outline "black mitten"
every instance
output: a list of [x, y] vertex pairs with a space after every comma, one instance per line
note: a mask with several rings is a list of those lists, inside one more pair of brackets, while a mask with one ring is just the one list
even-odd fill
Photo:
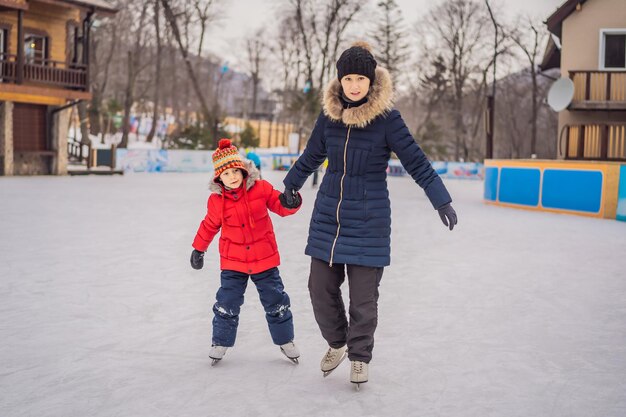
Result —
[[191, 255], [190, 261], [191, 265], [192, 268], [198, 270], [202, 269], [203, 265], [204, 261], [203, 263], [204, 252], [199, 251], [195, 249], [194, 249]]
[[279, 200], [282, 206], [289, 209], [293, 209], [297, 208], [301, 205], [302, 201], [300, 196], [297, 191], [292, 189], [286, 188], [284, 192], [279, 195]]
[[450, 203], [448, 203], [438, 209], [439, 215], [441, 219], [445, 226], [448, 226], [451, 231], [452, 231], [454, 227], [457, 223], [457, 215], [455, 211], [452, 207]]

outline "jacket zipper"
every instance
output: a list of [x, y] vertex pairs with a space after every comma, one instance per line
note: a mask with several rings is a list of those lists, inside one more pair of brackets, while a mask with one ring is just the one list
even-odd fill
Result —
[[340, 183], [340, 196], [339, 201], [337, 206], [336, 217], [338, 225], [336, 235], [331, 250], [329, 266], [332, 267], [333, 263], [334, 253], [335, 248], [341, 228], [339, 215], [340, 211], [340, 207], [342, 202], [343, 196], [343, 185], [347, 170], [346, 167], [347, 152], [347, 148], [350, 136], [351, 126], [349, 126], [347, 131], [346, 142], [344, 146], [344, 153], [343, 157], [344, 169], [342, 177]]

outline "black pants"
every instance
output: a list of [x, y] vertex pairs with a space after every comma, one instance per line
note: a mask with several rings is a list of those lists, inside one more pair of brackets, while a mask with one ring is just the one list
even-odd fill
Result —
[[[370, 267], [346, 264], [334, 264], [331, 268], [328, 263], [315, 258], [311, 258], [311, 270], [308, 285], [315, 318], [324, 338], [332, 348], [338, 348], [347, 344], [349, 359], [369, 363], [372, 357], [372, 352], [374, 344], [374, 334], [377, 324], [378, 311], [377, 306], [379, 295], [378, 288], [383, 272], [384, 267]], [[342, 297], [340, 288], [345, 279], [346, 269], [348, 277], [350, 304], [349, 309], [349, 322], [346, 316], [346, 312]]]

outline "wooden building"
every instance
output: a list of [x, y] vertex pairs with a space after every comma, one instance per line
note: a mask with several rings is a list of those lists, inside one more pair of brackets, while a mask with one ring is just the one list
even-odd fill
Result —
[[89, 100], [89, 40], [90, 30], [95, 14], [113, 15], [118, 11], [104, 0], [0, 0], [0, 175], [29, 175], [44, 174], [63, 175], [67, 173], [67, 136], [70, 107], [82, 100]]
[[484, 200], [489, 204], [532, 210], [536, 210], [626, 221], [626, 0], [566, 0], [546, 21], [548, 30], [558, 39], [551, 38], [541, 65], [542, 69], [560, 68], [562, 77], [572, 79], [573, 97], [567, 108], [559, 113], [558, 160], [485, 160], [485, 179]]
[[562, 159], [626, 161], [626, 0], [567, 0], [546, 21], [548, 29], [559, 40], [560, 48], [552, 39], [548, 45], [541, 67], [545, 70], [551, 68], [560, 68], [562, 77], [570, 77], [574, 84], [574, 97], [567, 109], [559, 113], [559, 130], [558, 157]]

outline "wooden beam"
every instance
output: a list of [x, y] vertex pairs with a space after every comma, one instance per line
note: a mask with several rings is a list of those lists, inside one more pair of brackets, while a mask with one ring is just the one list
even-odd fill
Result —
[[23, 80], [24, 58], [24, 41], [23, 18], [24, 10], [18, 10], [17, 45], [17, 55], [16, 66], [17, 64], [16, 73], [16, 80], [17, 84], [22, 84]]
[[36, 104], [63, 105], [69, 100], [91, 100], [92, 97], [91, 93], [73, 90], [58, 89], [24, 85], [19, 85], [7, 83], [0, 83], [0, 101], [9, 101], [31, 103]]
[[582, 101], [577, 102], [572, 102], [569, 107], [569, 110], [578, 110], [601, 111], [626, 111], [626, 101], [587, 101], [589, 102]]
[[599, 126], [600, 132], [600, 159], [603, 160], [607, 160], [608, 146], [609, 126], [607, 125], [601, 125]]
[[23, 10], [27, 10], [29, 9], [29, 5], [28, 4], [25, 0], [0, 0], [0, 6], [1, 6], [13, 9]]

